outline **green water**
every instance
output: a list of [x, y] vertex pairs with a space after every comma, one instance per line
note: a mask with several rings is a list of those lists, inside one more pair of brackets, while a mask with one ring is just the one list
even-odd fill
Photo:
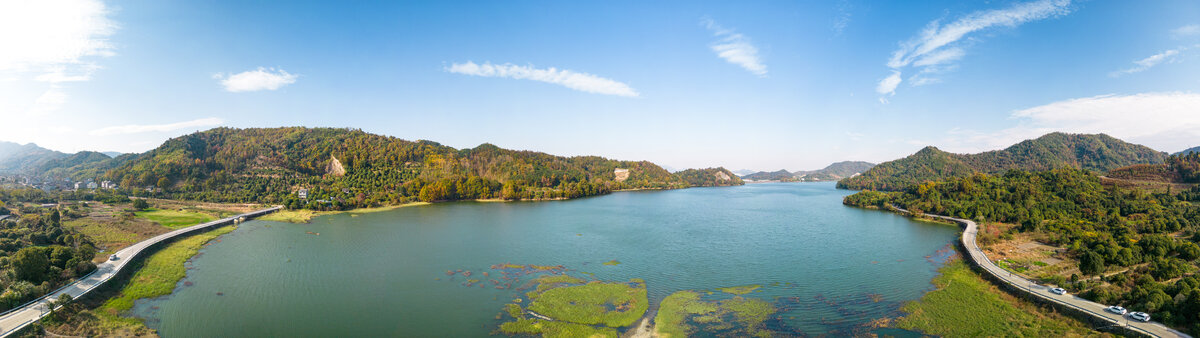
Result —
[[[785, 310], [766, 323], [771, 329], [792, 334], [850, 334], [869, 331], [863, 325], [873, 319], [896, 315], [901, 303], [918, 298], [927, 291], [939, 265], [937, 258], [956, 239], [956, 227], [915, 222], [893, 214], [842, 206], [841, 199], [850, 192], [834, 189], [833, 183], [785, 183], [645, 192], [627, 192], [570, 201], [506, 203], [444, 203], [369, 214], [324, 216], [304, 225], [252, 220], [204, 249], [188, 265], [188, 275], [170, 296], [138, 302], [133, 312], [166, 337], [263, 336], [485, 336], [497, 329], [499, 309], [521, 292], [464, 286], [466, 278], [446, 276], [446, 270], [473, 270], [476, 279], [494, 263], [564, 265], [577, 276], [616, 281], [644, 278], [652, 306], [674, 291], [754, 284], [764, 285], [763, 291], [748, 295], [769, 300]], [[615, 266], [601, 264], [612, 259], [622, 263]]]

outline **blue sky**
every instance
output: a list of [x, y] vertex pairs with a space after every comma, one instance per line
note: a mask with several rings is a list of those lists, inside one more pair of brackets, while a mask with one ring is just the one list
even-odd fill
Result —
[[839, 160], [887, 161], [931, 145], [959, 153], [992, 150], [1051, 131], [1106, 133], [1172, 153], [1200, 143], [1200, 3], [1193, 1], [1081, 1], [758, 2], [628, 1], [588, 2], [305, 2], [48, 0], [0, 7], [0, 44], [7, 49], [0, 61], [0, 140], [35, 143], [55, 150], [145, 151], [172, 137], [217, 126], [246, 127], [307, 126], [351, 127], [412, 140], [426, 139], [461, 148], [488, 142], [507, 148], [536, 150], [561, 155], [596, 155], [629, 160], [649, 160], [675, 168], [721, 166], [733, 169], [815, 169]]

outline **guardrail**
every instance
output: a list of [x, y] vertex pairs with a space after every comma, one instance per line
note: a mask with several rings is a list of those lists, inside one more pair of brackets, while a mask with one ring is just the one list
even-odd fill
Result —
[[[19, 311], [25, 311], [33, 309], [47, 299], [64, 293], [67, 288], [80, 287], [82, 282], [86, 281], [105, 269], [109, 269], [106, 274], [102, 273], [100, 279], [83, 289], [75, 298], [80, 298], [117, 276], [124, 267], [133, 259], [152, 246], [172, 238], [214, 226], [222, 225], [238, 221], [242, 219], [249, 219], [280, 210], [281, 206], [269, 208], [196, 225], [162, 234], [132, 245], [115, 253], [119, 255], [123, 250], [136, 249], [130, 254], [122, 259], [114, 265], [103, 267], [99, 267], [94, 271], [70, 283], [36, 299], [4, 312], [0, 314], [0, 320]], [[0, 332], [0, 337], [6, 337], [14, 333], [49, 314], [48, 310], [31, 319]]]

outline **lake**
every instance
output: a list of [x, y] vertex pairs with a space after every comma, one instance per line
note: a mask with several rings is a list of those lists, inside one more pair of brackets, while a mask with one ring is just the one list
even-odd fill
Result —
[[189, 271], [170, 296], [138, 301], [133, 311], [165, 337], [359, 336], [485, 336], [497, 329], [500, 309], [523, 292], [465, 285], [468, 278], [447, 271], [473, 271], [476, 278], [498, 263], [562, 265], [574, 276], [609, 281], [644, 279], [653, 312], [661, 299], [678, 290], [703, 290], [751, 284], [763, 285], [761, 291], [746, 295], [772, 301], [783, 310], [766, 323], [770, 329], [789, 334], [848, 334], [871, 331], [866, 325], [873, 319], [898, 316], [901, 303], [917, 299], [932, 288], [931, 282], [959, 232], [954, 226], [917, 222], [890, 213], [842, 206], [841, 199], [852, 191], [838, 190], [831, 183], [774, 183], [729, 187], [629, 192], [565, 201], [494, 203], [465, 202], [433, 204], [359, 215], [342, 214], [319, 217], [307, 225], [252, 220], [213, 242], [187, 264]]

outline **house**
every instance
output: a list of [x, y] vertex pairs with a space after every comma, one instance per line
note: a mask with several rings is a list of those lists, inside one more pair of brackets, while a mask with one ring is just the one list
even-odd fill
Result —
[[309, 190], [301, 188], [297, 193], [297, 196], [301, 199], [307, 199], [308, 195], [308, 191]]
[[100, 187], [106, 189], [115, 189], [118, 187], [117, 186], [114, 182], [106, 180], [101, 182]]
[[96, 189], [98, 188], [98, 184], [94, 182], [88, 182], [86, 185], [87, 189]]

